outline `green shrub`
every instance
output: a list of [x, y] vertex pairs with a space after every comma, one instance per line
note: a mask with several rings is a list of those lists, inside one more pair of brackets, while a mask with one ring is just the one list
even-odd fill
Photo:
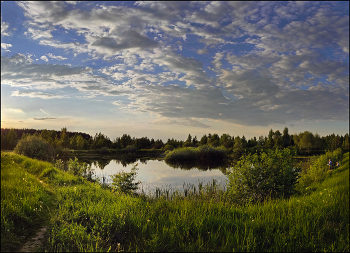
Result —
[[88, 180], [92, 180], [93, 173], [93, 169], [91, 169], [91, 166], [84, 162], [82, 164], [76, 157], [73, 161], [71, 158], [67, 161], [68, 171], [72, 174], [78, 176], [82, 176], [88, 179]]
[[14, 150], [14, 153], [26, 156], [35, 159], [47, 161], [53, 161], [55, 155], [55, 151], [53, 147], [46, 141], [40, 137], [36, 136], [32, 135], [34, 136], [27, 136], [19, 141], [17, 145]]
[[107, 147], [103, 147], [100, 149], [100, 153], [103, 155], [108, 155], [109, 153], [109, 149]]
[[164, 151], [166, 151], [170, 150], [170, 151], [174, 150], [174, 146], [169, 144], [167, 144], [166, 146], [165, 144]]
[[128, 153], [132, 153], [136, 152], [137, 149], [136, 148], [134, 145], [129, 145], [127, 146], [126, 146], [124, 150]]
[[314, 182], [320, 182], [324, 180], [330, 175], [328, 163], [329, 159], [331, 159], [333, 164], [333, 169], [336, 168], [336, 162], [340, 162], [342, 158], [342, 151], [340, 148], [332, 152], [326, 152], [326, 154], [312, 157], [310, 161], [311, 164], [310, 167], [307, 171], [303, 171], [299, 180], [298, 181], [298, 190], [302, 191], [305, 187], [307, 187], [313, 183]]
[[228, 176], [229, 185], [228, 186], [228, 193], [235, 202], [239, 203], [243, 203], [261, 201], [267, 198], [287, 197], [292, 195], [299, 175], [300, 169], [294, 167], [291, 152], [289, 149], [277, 150], [269, 150], [268, 153], [254, 154], [249, 154], [241, 158], [237, 165], [233, 167], [232, 171]]
[[126, 194], [134, 193], [138, 188], [138, 184], [139, 186], [140, 182], [135, 182], [136, 177], [138, 168], [135, 166], [139, 165], [137, 163], [131, 170], [131, 172], [126, 172], [122, 170], [116, 174], [111, 175], [112, 181], [112, 187], [116, 189], [117, 191], [122, 192]]
[[222, 159], [226, 158], [226, 153], [225, 149], [221, 148], [215, 148], [207, 146], [201, 146], [197, 148], [195, 148], [189, 147], [176, 149], [170, 152], [166, 153], [165, 160], [167, 162], [178, 162], [185, 161], [200, 160], [217, 159]]

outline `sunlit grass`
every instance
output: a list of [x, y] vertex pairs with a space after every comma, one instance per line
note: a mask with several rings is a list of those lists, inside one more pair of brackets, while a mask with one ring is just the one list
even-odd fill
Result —
[[[135, 197], [114, 192], [108, 188], [65, 173], [40, 162], [22, 157], [9, 155], [8, 161], [18, 162], [54, 189], [57, 208], [51, 218], [44, 250], [51, 251], [215, 251], [347, 251], [349, 243], [349, 177], [348, 154], [345, 154], [341, 167], [334, 171], [325, 181], [315, 183], [301, 195], [282, 200], [267, 201], [256, 205], [238, 206], [230, 202], [223, 191], [210, 184], [187, 188], [187, 194], [176, 192], [170, 199], [164, 191], [157, 196], [143, 196]], [[3, 163], [10, 169], [9, 163]]]

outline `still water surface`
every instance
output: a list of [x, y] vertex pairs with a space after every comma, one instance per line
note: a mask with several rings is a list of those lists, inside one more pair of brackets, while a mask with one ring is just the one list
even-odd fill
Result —
[[204, 164], [179, 164], [170, 166], [163, 160], [153, 159], [155, 160], [136, 159], [133, 163], [126, 163], [122, 160], [113, 159], [111, 160], [91, 160], [91, 166], [95, 171], [96, 176], [101, 178], [104, 177], [106, 183], [111, 183], [110, 175], [115, 174], [123, 170], [130, 173], [132, 167], [137, 164], [138, 171], [137, 180], [141, 181], [140, 190], [142, 187], [145, 193], [151, 193], [155, 191], [156, 187], [164, 189], [170, 188], [173, 190], [182, 190], [184, 185], [191, 184], [198, 186], [198, 182], [203, 182], [203, 186], [214, 179], [224, 188], [226, 184], [226, 176], [224, 174], [229, 163], [227, 161], [225, 164], [221, 163], [220, 166], [206, 163]]

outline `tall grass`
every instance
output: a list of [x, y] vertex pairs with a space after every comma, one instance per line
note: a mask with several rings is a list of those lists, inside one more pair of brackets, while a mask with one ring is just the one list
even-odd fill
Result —
[[222, 148], [215, 148], [207, 146], [202, 146], [195, 148], [189, 147], [176, 149], [167, 153], [166, 152], [165, 160], [170, 162], [175, 161], [184, 161], [197, 160], [201, 160], [216, 159], [217, 160], [226, 158], [226, 150]]
[[[1, 251], [13, 251], [34, 231], [32, 230], [41, 226], [44, 220], [48, 218], [48, 209], [51, 205], [51, 198], [52, 194], [43, 186], [44, 182], [39, 180], [24, 168], [27, 164], [20, 166], [17, 162], [18, 160], [12, 158], [21, 158], [21, 156], [14, 156], [5, 153], [1, 153]], [[33, 160], [31, 162], [34, 167], [40, 167], [43, 163]]]
[[[50, 251], [189, 251], [347, 251], [349, 243], [349, 166], [347, 153], [340, 168], [323, 181], [314, 183], [315, 190], [283, 200], [279, 199], [258, 204], [242, 207], [228, 201], [223, 192], [216, 191], [209, 184], [207, 189], [202, 185], [196, 189], [196, 193], [189, 187], [187, 196], [179, 193], [170, 199], [161, 194], [158, 198], [145, 196], [137, 197], [114, 192], [99, 185], [51, 168], [54, 173], [42, 175], [44, 168], [37, 172], [33, 165], [36, 161], [25, 159], [20, 162], [21, 167], [27, 164], [28, 171], [34, 172], [53, 187], [57, 203], [54, 215], [52, 215], [47, 237], [43, 250]], [[17, 156], [13, 156], [12, 160], [16, 163]], [[197, 194], [200, 187], [201, 193]]]

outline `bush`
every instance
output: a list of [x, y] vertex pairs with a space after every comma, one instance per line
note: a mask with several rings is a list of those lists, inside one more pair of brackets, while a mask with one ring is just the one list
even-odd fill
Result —
[[340, 162], [342, 159], [342, 151], [340, 148], [332, 152], [326, 152], [326, 154], [318, 156], [315, 156], [310, 159], [310, 163], [311, 163], [310, 167], [307, 171], [303, 171], [299, 180], [298, 190], [302, 191], [304, 189], [303, 188], [307, 187], [313, 183], [314, 182], [320, 182], [327, 178], [329, 175], [329, 173], [327, 173], [329, 169], [328, 163], [329, 159], [331, 159], [333, 164], [332, 168], [336, 168], [336, 162]]
[[94, 173], [93, 174], [93, 169], [91, 169], [91, 166], [84, 162], [82, 163], [79, 162], [77, 158], [76, 157], [73, 161], [71, 158], [67, 161], [68, 172], [74, 175], [79, 176], [83, 176], [83, 177], [88, 179], [88, 180], [92, 181], [92, 177]]
[[55, 151], [53, 147], [45, 140], [40, 137], [36, 136], [32, 135], [34, 136], [27, 136], [19, 141], [17, 145], [14, 150], [14, 153], [26, 156], [31, 158], [50, 162], [53, 161], [55, 155]]
[[197, 148], [195, 148], [189, 147], [176, 149], [170, 152], [166, 153], [165, 160], [167, 162], [175, 162], [188, 161], [197, 160], [224, 159], [226, 158], [226, 153], [225, 149], [219, 148], [215, 148], [207, 146], [201, 146]]
[[232, 171], [228, 176], [229, 184], [228, 189], [228, 193], [234, 201], [240, 204], [244, 204], [248, 202], [254, 202], [261, 201], [267, 198], [287, 197], [292, 195], [295, 191], [295, 186], [299, 176], [300, 169], [293, 166], [293, 161], [291, 152], [289, 149], [277, 150], [269, 150], [268, 153], [254, 154], [249, 154], [241, 158], [241, 160], [234, 166]]
[[107, 147], [103, 147], [100, 149], [100, 153], [103, 155], [108, 155], [109, 153], [109, 149]]
[[137, 149], [136, 148], [134, 145], [129, 145], [125, 147], [124, 151], [126, 151], [128, 153], [132, 153], [136, 152]]
[[129, 173], [122, 170], [122, 171], [116, 174], [112, 175], [111, 174], [112, 182], [112, 187], [116, 189], [117, 191], [122, 192], [126, 194], [134, 193], [138, 188], [138, 184], [139, 186], [140, 182], [134, 182], [136, 178], [138, 168], [135, 166], [139, 165], [137, 163], [131, 170]]
[[174, 147], [173, 145], [167, 144], [166, 146], [165, 144], [164, 151], [169, 151], [167, 150], [171, 151], [175, 148]]

